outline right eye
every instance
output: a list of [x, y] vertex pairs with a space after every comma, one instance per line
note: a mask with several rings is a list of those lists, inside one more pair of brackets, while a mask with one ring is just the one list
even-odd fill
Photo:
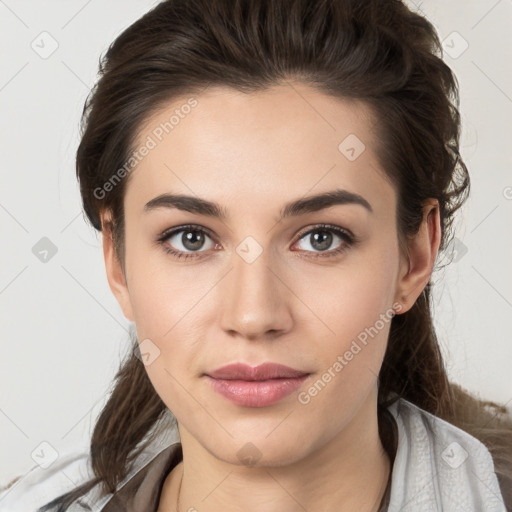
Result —
[[[191, 225], [187, 225], [167, 230], [158, 238], [158, 242], [161, 243], [165, 251], [178, 259], [199, 257], [193, 253], [206, 252], [198, 250], [204, 246], [206, 238], [211, 238], [207, 231], [199, 226]], [[209, 248], [217, 247], [217, 245], [212, 239], [212, 243]]]

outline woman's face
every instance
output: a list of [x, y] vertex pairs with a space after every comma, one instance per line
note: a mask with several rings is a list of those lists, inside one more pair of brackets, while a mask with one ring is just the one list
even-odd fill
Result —
[[[140, 132], [136, 147], [148, 147], [130, 177], [125, 197], [125, 236], [126, 290], [120, 283], [115, 292], [128, 319], [134, 321], [149, 378], [163, 401], [178, 419], [180, 430], [219, 459], [240, 465], [242, 448], [268, 465], [297, 461], [332, 440], [357, 420], [364, 429], [364, 418], [375, 414], [377, 379], [386, 347], [393, 305], [400, 297], [397, 285], [404, 265], [400, 258], [395, 221], [396, 193], [377, 162], [372, 120], [363, 104], [329, 97], [300, 83], [246, 95], [227, 88], [212, 87], [199, 95], [174, 101], [147, 121]], [[259, 406], [236, 403], [213, 389], [208, 373], [236, 361], [253, 366], [272, 361], [309, 374], [296, 390], [271, 404]], [[290, 203], [341, 190], [354, 195], [354, 201], [318, 202], [311, 208], [286, 208]], [[165, 194], [189, 196], [180, 206], [215, 203], [225, 216], [220, 218], [212, 207], [186, 211], [161, 200], [153, 208], [144, 205]], [[158, 242], [172, 228], [177, 232]], [[177, 251], [183, 258], [170, 254], [167, 249]]]

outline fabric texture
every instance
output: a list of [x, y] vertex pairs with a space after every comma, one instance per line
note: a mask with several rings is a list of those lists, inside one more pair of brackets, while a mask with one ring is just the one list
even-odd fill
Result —
[[[388, 512], [508, 512], [503, 501], [491, 454], [480, 441], [458, 428], [438, 418], [403, 399], [399, 399], [388, 408], [395, 420], [398, 428], [398, 445], [391, 476], [391, 486]], [[91, 510], [98, 512], [156, 512], [164, 480], [168, 474], [182, 459], [182, 449], [174, 417], [168, 410], [148, 435], [152, 438], [149, 445], [135, 460], [128, 474], [112, 495], [100, 496], [99, 486], [94, 487], [71, 506], [68, 512], [80, 512]], [[93, 474], [88, 453], [74, 452], [61, 457], [47, 469], [36, 466], [20, 477], [13, 485], [0, 491], [0, 512], [37, 512], [38, 508], [55, 498], [92, 478]]]

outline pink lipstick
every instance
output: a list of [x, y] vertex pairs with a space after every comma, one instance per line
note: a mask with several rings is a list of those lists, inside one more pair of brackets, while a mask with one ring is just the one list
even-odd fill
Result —
[[214, 390], [236, 404], [249, 407], [262, 407], [274, 404], [300, 387], [309, 375], [309, 373], [301, 371], [282, 365], [274, 363], [265, 363], [255, 367], [240, 363], [234, 363], [205, 374]]

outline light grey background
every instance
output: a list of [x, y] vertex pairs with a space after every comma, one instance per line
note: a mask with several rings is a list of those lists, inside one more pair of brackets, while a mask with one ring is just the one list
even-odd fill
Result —
[[[78, 124], [85, 97], [95, 80], [99, 57], [117, 35], [156, 3], [150, 0], [32, 1], [0, 0], [0, 44], [2, 49], [0, 73], [1, 180], [0, 197], [1, 254], [0, 291], [1, 358], [0, 363], [0, 485], [36, 464], [31, 455], [51, 445], [58, 453], [87, 447], [92, 426], [106, 399], [109, 387], [121, 358], [128, 348], [128, 324], [107, 285], [99, 236], [83, 220], [74, 166], [74, 155], [78, 141]], [[451, 378], [481, 396], [512, 405], [512, 267], [512, 172], [511, 141], [512, 93], [511, 52], [512, 0], [429, 0], [420, 4], [415, 5], [432, 20], [445, 44], [445, 59], [460, 81], [463, 133], [461, 153], [469, 168], [472, 180], [472, 193], [456, 225], [458, 260], [436, 276], [436, 326]], [[57, 247], [57, 253], [43, 262], [31, 250], [45, 236]], [[55, 42], [59, 47], [47, 57]]]

